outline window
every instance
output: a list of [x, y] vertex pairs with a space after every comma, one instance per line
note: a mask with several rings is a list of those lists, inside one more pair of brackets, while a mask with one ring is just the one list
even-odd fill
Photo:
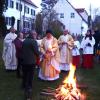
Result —
[[31, 9], [31, 15], [34, 15], [35, 17], [35, 10]]
[[18, 9], [18, 3], [16, 3], [16, 9]]
[[60, 13], [60, 18], [64, 18], [64, 13]]
[[75, 18], [75, 13], [71, 13], [71, 18]]
[[6, 17], [6, 24], [11, 26], [11, 17]]
[[10, 8], [14, 8], [14, 1], [10, 0]]
[[24, 21], [24, 28], [30, 28], [30, 23], [28, 21]]
[[8, 17], [6, 17], [6, 23], [8, 26]]
[[22, 4], [18, 3], [16, 3], [16, 9], [20, 11], [22, 11]]
[[22, 11], [22, 4], [20, 4], [20, 11]]
[[25, 13], [29, 14], [29, 9], [26, 5], [25, 7], [24, 10], [25, 8]]
[[56, 13], [57, 17], [59, 14], [60, 13]]

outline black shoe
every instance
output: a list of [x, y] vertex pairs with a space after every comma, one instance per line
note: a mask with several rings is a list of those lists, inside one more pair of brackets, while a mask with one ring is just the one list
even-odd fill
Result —
[[31, 100], [33, 99], [27, 98], [27, 100]]
[[25, 96], [26, 100], [32, 100], [32, 89], [28, 89], [30, 90], [25, 91]]

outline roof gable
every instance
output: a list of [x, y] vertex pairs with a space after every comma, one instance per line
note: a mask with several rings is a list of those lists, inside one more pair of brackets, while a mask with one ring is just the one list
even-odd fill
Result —
[[83, 8], [77, 8], [76, 11], [80, 13], [84, 12], [86, 10]]
[[76, 8], [76, 11], [79, 13], [84, 13], [85, 12], [88, 16], [87, 10], [86, 12], [85, 8]]
[[35, 7], [35, 8], [39, 8], [30, 0], [23, 0], [23, 2], [25, 2]]
[[[75, 11], [82, 19], [83, 21], [87, 23], [87, 22], [82, 16], [80, 13], [78, 13], [74, 6], [67, 0], [66, 0], [71, 6]], [[84, 9], [80, 10], [83, 11], [83, 10]]]
[[[81, 18], [84, 22], [87, 23], [87, 21], [82, 16], [81, 14], [77, 12], [77, 10], [75, 8], [68, 0], [64, 0], [67, 1], [67, 2], [73, 9]], [[58, 2], [56, 4], [59, 2], [60, 0], [58, 0]], [[61, 0], [62, 1], [62, 0]]]

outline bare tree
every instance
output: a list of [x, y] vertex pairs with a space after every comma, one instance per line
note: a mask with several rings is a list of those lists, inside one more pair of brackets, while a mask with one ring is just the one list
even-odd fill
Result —
[[45, 18], [46, 14], [47, 16], [49, 12], [50, 13], [52, 9], [57, 2], [59, 0], [42, 0], [41, 7], [42, 5], [42, 13]]
[[42, 35], [42, 28], [43, 18], [41, 13], [38, 13], [36, 17], [35, 24], [35, 28], [38, 34]]
[[51, 23], [55, 20], [57, 20], [57, 14], [55, 10], [53, 8], [54, 6], [57, 2], [57, 0], [42, 0], [41, 7], [42, 5], [42, 12], [41, 12], [43, 16], [43, 30], [44, 32], [47, 28], [51, 28]]
[[6, 10], [7, 6], [7, 0], [0, 0], [0, 35], [5, 35], [7, 30], [5, 20], [5, 16], [4, 18], [3, 12]]
[[93, 23], [93, 27], [98, 27], [99, 31], [100, 29], [100, 15], [96, 15], [94, 20]]

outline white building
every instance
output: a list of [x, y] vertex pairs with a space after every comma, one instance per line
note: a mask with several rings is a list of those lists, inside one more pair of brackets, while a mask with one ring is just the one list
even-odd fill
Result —
[[36, 15], [36, 10], [37, 6], [30, 0], [7, 0], [7, 4], [8, 8], [4, 13], [4, 14], [6, 18], [6, 22], [8, 30], [11, 26], [11, 17], [13, 16], [15, 19], [15, 26], [14, 24], [15, 29], [20, 30], [24, 29], [27, 30], [31, 29], [35, 26], [33, 25]]
[[88, 15], [83, 13], [80, 14], [71, 4], [68, 0], [60, 0], [55, 4], [54, 9], [56, 12], [60, 21], [65, 25], [65, 28], [69, 30], [71, 34], [80, 34], [86, 32], [88, 28]]
[[81, 26], [83, 34], [85, 34], [87, 30], [88, 26], [86, 23], [88, 23], [88, 14], [84, 8], [79, 8], [75, 10], [80, 14], [83, 19], [82, 28]]

